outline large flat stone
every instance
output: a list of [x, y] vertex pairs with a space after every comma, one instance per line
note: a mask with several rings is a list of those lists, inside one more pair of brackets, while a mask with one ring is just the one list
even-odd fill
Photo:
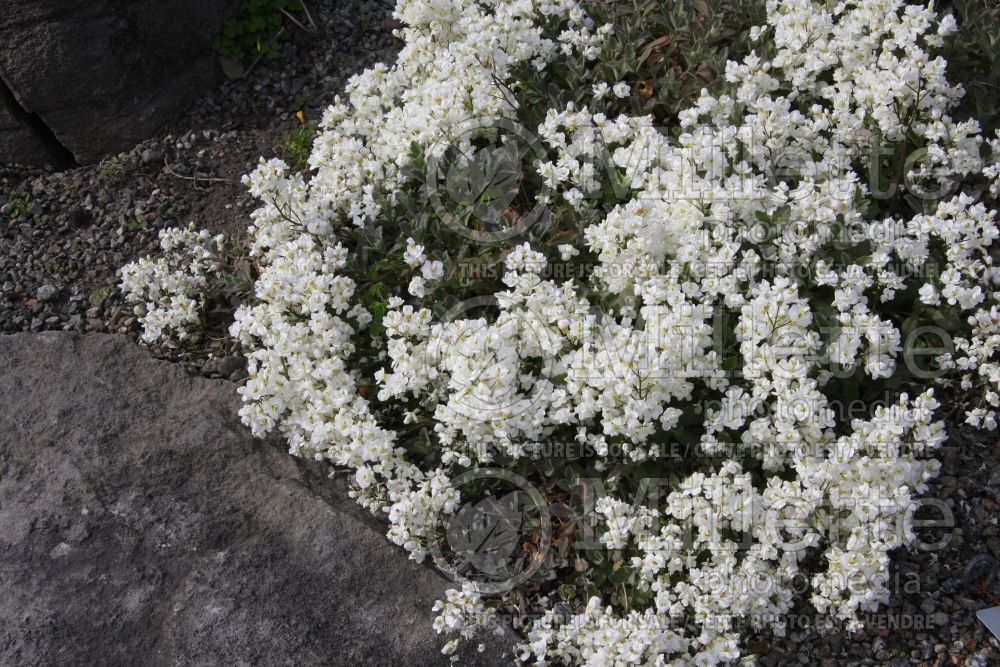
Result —
[[[347, 665], [408, 666], [448, 664], [439, 652], [443, 640], [432, 632], [430, 607], [449, 585], [433, 570], [414, 563], [383, 537], [381, 527], [343, 495], [316, 493], [318, 471], [269, 444], [252, 439], [234, 416], [239, 403], [232, 384], [187, 377], [180, 369], [154, 359], [122, 336], [49, 334], [0, 336], [0, 664], [201, 665]], [[482, 656], [470, 645], [461, 664], [509, 665], [509, 646], [496, 639]]]

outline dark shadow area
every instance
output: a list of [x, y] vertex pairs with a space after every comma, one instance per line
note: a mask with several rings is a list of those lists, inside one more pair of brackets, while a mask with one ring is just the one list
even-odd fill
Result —
[[38, 114], [30, 112], [23, 108], [1, 75], [0, 77], [0, 103], [6, 107], [12, 116], [26, 126], [39, 140], [44, 147], [52, 166], [58, 170], [66, 169], [78, 166], [76, 159], [69, 149], [60, 142], [53, 131], [45, 123]]

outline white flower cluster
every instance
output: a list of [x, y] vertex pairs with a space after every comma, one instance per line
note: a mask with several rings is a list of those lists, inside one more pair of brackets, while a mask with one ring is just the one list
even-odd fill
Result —
[[[513, 69], [524, 62], [540, 69], [562, 52], [594, 56], [606, 29], [595, 29], [590, 19], [571, 0], [460, 2], [453, 0], [400, 0], [395, 15], [407, 26], [399, 32], [405, 43], [394, 66], [378, 65], [352, 78], [347, 87], [348, 102], [336, 102], [326, 113], [309, 162], [316, 172], [308, 183], [279, 160], [263, 161], [244, 181], [264, 205], [253, 213], [251, 253], [264, 264], [255, 288], [256, 304], [239, 308], [231, 332], [247, 348], [249, 380], [240, 390], [245, 403], [240, 415], [257, 435], [279, 429], [293, 454], [313, 456], [353, 470], [359, 503], [387, 514], [391, 525], [388, 537], [420, 560], [426, 555], [426, 542], [440, 514], [453, 512], [459, 497], [444, 470], [423, 471], [406, 458], [394, 431], [381, 427], [358, 388], [372, 379], [359, 377], [349, 360], [373, 315], [353, 300], [357, 284], [343, 273], [349, 253], [335, 238], [342, 220], [362, 227], [380, 213], [379, 196], [392, 200], [403, 181], [412, 144], [440, 151], [447, 147], [451, 129], [470, 119], [511, 115], [515, 100], [498, 93], [497, 83], [509, 80]], [[404, 259], [408, 266], [421, 269], [408, 286], [409, 295], [423, 298], [430, 282], [441, 279], [444, 269], [441, 261], [428, 261], [423, 246], [409, 242]], [[385, 324], [393, 331], [418, 336], [425, 313], [405, 309], [386, 318]], [[563, 28], [555, 41], [544, 36], [539, 18], [562, 22]], [[468, 149], [475, 136], [463, 136], [459, 148]]]
[[566, 663], [576, 665], [658, 665], [675, 664], [712, 665], [731, 661], [740, 657], [736, 636], [717, 636], [701, 645], [697, 660], [686, 663], [666, 663], [664, 656], [686, 655], [692, 642], [669, 622], [652, 610], [630, 612], [624, 615], [618, 613], [610, 606], [603, 606], [600, 598], [592, 597], [585, 611], [568, 619], [559, 619], [554, 611], [547, 612], [530, 630], [521, 658], [526, 662], [533, 658], [533, 664], [542, 665]]
[[434, 621], [433, 627], [438, 633], [458, 636], [447, 643], [441, 651], [447, 655], [453, 653], [457, 648], [461, 639], [471, 640], [475, 635], [477, 630], [486, 629], [501, 630], [495, 609], [487, 607], [479, 594], [469, 590], [459, 590], [451, 589], [446, 592], [446, 600], [436, 602], [432, 611], [439, 612]]
[[190, 329], [200, 322], [205, 292], [209, 279], [218, 269], [218, 261], [224, 240], [223, 235], [212, 236], [207, 230], [196, 231], [193, 223], [186, 228], [170, 228], [160, 231], [159, 238], [163, 254], [157, 258], [144, 258], [123, 267], [120, 271], [122, 292], [128, 302], [136, 304], [135, 311], [143, 328], [142, 339], [149, 344], [175, 335], [180, 341], [186, 338]]
[[[660, 534], [647, 535], [648, 517], [623, 515], [610, 500], [597, 505], [606, 520], [605, 545], [622, 549], [633, 532], [642, 584], [655, 592], [656, 616], [629, 615], [628, 630], [609, 640], [609, 625], [624, 621], [597, 614], [597, 605], [570, 622], [567, 633], [552, 633], [553, 616], [538, 625], [529, 647], [538, 660], [554, 656], [582, 664], [662, 664], [664, 627], [667, 618], [696, 618], [703, 629], [695, 644], [680, 644], [672, 660], [697, 649], [702, 665], [733, 658], [724, 652], [708, 658], [710, 643], [727, 637], [732, 617], [781, 631], [781, 619], [794, 602], [790, 585], [804, 556], [821, 548], [829, 567], [813, 577], [813, 605], [857, 629], [859, 614], [887, 600], [888, 552], [913, 540], [902, 520], [939, 467], [928, 455], [945, 440], [943, 424], [932, 420], [938, 404], [931, 390], [848, 425], [837, 424], [823, 389], [836, 369], [859, 367], [874, 379], [893, 376], [902, 347], [899, 325], [878, 311], [912, 285], [929, 306], [945, 302], [960, 313], [989, 303], [971, 316], [975, 338], [956, 340], [956, 365], [967, 372], [962, 383], [971, 387], [973, 371], [991, 385], [996, 378], [998, 276], [989, 253], [997, 232], [994, 214], [964, 195], [944, 197], [932, 211], [908, 219], [867, 220], [870, 191], [859, 178], [858, 165], [868, 166], [873, 146], [917, 135], [931, 163], [908, 176], [925, 190], [983, 169], [977, 123], [953, 121], [947, 112], [962, 92], [944, 79], [944, 61], [927, 55], [954, 26], [948, 19], [938, 24], [931, 9], [897, 2], [842, 3], [834, 7], [796, 0], [767, 5], [776, 54], [766, 63], [754, 55], [726, 70], [736, 95], [703, 98], [683, 116], [680, 140], [644, 133], [633, 121], [625, 147], [604, 139], [635, 195], [584, 234], [601, 263], [593, 275], [611, 292], [628, 298], [623, 313], [663, 305], [670, 313], [723, 308], [739, 311], [736, 333], [742, 369], [735, 380], [703, 371], [697, 377], [725, 393], [718, 409], [707, 410], [702, 446], [716, 454], [732, 451], [734, 440], [772, 473], [765, 488], [755, 488], [735, 458], [710, 475], [694, 474], [669, 496]], [[566, 191], [594, 189], [594, 173], [573, 168], [589, 137], [607, 135], [605, 119], [571, 107], [550, 117], [539, 130], [559, 156], [538, 166], [540, 175]], [[868, 256], [834, 269], [827, 261], [835, 242], [869, 250]], [[724, 535], [750, 530], [754, 546], [741, 550]], [[992, 410], [972, 410], [969, 421], [995, 426]], [[794, 177], [774, 181], [774, 169], [794, 165]], [[694, 530], [694, 545], [681, 549], [684, 531]], [[944, 267], [936, 278], [925, 269], [935, 260]], [[645, 332], [660, 319], [643, 317]], [[631, 399], [633, 410], [643, 411], [644, 401]], [[835, 326], [820, 328], [817, 313]], [[652, 399], [662, 408], [669, 393]], [[628, 661], [613, 653], [628, 650]]]
[[[935, 361], [941, 373], [927, 380], [971, 393], [970, 423], [995, 428], [1000, 400], [1000, 278], [991, 255], [998, 232], [994, 212], [953, 188], [957, 176], [997, 181], [1000, 170], [982, 159], [978, 124], [948, 115], [963, 91], [945, 80], [945, 61], [931, 54], [956, 27], [924, 6], [893, 0], [768, 2], [768, 24], [752, 31], [766, 48], [725, 70], [731, 94], [703, 95], [680, 118], [680, 137], [659, 133], [648, 118], [607, 118], [576, 106], [550, 110], [538, 131], [550, 155], [534, 164], [547, 189], [593, 219], [580, 240], [546, 249], [520, 243], [505, 254], [503, 289], [438, 316], [428, 303], [446, 283], [446, 252], [407, 237], [385, 261], [407, 273], [377, 321], [361, 301], [370, 276], [350, 274], [352, 233], [376, 229], [401, 193], [414, 143], [432, 155], [451, 145], [468, 154], [477, 136], [452, 136], [469, 119], [512, 116], [517, 86], [511, 74], [520, 64], [542, 68], [562, 54], [594, 55], [607, 28], [597, 28], [571, 0], [399, 0], [405, 45], [395, 65], [374, 67], [350, 81], [347, 100], [329, 108], [309, 163], [316, 173], [308, 182], [277, 160], [262, 163], [245, 181], [263, 204], [253, 215], [252, 252], [262, 266], [252, 302], [238, 310], [231, 332], [247, 350], [249, 374], [241, 416], [257, 435], [278, 430], [294, 454], [314, 456], [352, 471], [357, 500], [390, 519], [389, 537], [419, 560], [429, 553], [441, 515], [454, 513], [462, 499], [450, 481], [482, 463], [500, 467], [545, 457], [544, 443], [569, 439], [589, 449], [591, 466], [618, 481], [637, 470], [676, 471], [661, 446], [673, 440], [697, 441], [705, 458], [685, 462], [659, 508], [612, 495], [595, 503], [600, 542], [631, 575], [646, 604], [629, 609], [615, 590], [570, 614], [551, 608], [529, 629], [521, 658], [542, 665], [717, 665], [738, 660], [742, 626], [783, 631], [783, 617], [797, 603], [795, 581], [808, 578], [813, 607], [852, 628], [887, 598], [889, 552], [914, 540], [906, 521], [938, 467], [932, 453], [946, 438], [933, 388], [899, 395], [864, 419], [838, 420], [832, 403], [845, 376], [874, 383], [899, 374], [907, 334], [941, 314], [970, 322], [971, 332]], [[925, 202], [919, 213], [871, 214], [885, 198], [866, 177], [880, 164], [878, 147], [905, 141], [921, 148], [906, 182]], [[463, 589], [439, 604], [438, 631], [468, 637], [492, 616], [477, 593]], [[586, 284], [545, 277], [556, 254], [565, 262], [585, 251], [598, 260]], [[418, 436], [434, 449], [433, 466], [412, 453]], [[594, 197], [611, 185], [620, 204], [603, 210]], [[594, 89], [595, 97], [630, 94], [625, 82]], [[560, 22], [559, 38], [546, 38], [542, 25]], [[360, 361], [380, 369], [366, 377]], [[487, 306], [491, 315], [462, 316]]]
[[[399, 0], [394, 15], [406, 25], [399, 33], [405, 42], [395, 66], [378, 65], [352, 78], [347, 87], [347, 101], [338, 100], [326, 111], [308, 164], [317, 171], [310, 184], [311, 196], [294, 207], [300, 222], [308, 232], [324, 234], [331, 230], [331, 222], [343, 216], [360, 225], [373, 219], [382, 209], [376, 198], [380, 191], [391, 197], [406, 177], [404, 169], [412, 144], [427, 147], [430, 154], [439, 154], [450, 147], [467, 153], [476, 135], [452, 136], [448, 130], [472, 119], [509, 117], [516, 101], [496, 83], [510, 81], [512, 69], [525, 62], [541, 69], [561, 52], [578, 52], [586, 56], [594, 56], [607, 29], [596, 29], [574, 0], [517, 0], [470, 3], [453, 0]], [[538, 20], [541, 16], [565, 21], [565, 27], [556, 40], [545, 38]], [[269, 191], [273, 181], [257, 190]]]
[[[571, 102], [564, 111], [550, 109], [543, 124], [538, 128], [538, 135], [547, 146], [557, 151], [558, 159], [553, 161], [539, 161], [536, 167], [547, 188], [560, 192], [567, 203], [578, 209], [601, 200], [597, 197], [603, 186], [602, 178], [607, 176], [607, 165], [613, 155], [625, 145], [643, 145], [646, 140], [655, 140], [656, 132], [648, 118], [623, 116], [610, 120], [603, 114], [590, 114], [586, 108], [579, 109]], [[623, 182], [619, 187], [628, 186]]]

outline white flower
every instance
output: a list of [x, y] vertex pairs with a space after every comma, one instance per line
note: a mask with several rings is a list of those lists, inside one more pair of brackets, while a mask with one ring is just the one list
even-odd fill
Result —
[[442, 261], [424, 261], [421, 267], [421, 274], [425, 280], [438, 280], [444, 276], [444, 267]]
[[573, 245], [569, 244], [563, 244], [556, 247], [559, 253], [562, 261], [569, 261], [573, 257], [579, 255], [579, 251]]
[[940, 304], [940, 298], [937, 290], [931, 283], [925, 283], [919, 290], [919, 297], [921, 302], [925, 304], [934, 306]]
[[419, 298], [426, 296], [426, 292], [425, 279], [416, 275], [410, 282], [406, 290], [412, 295]]
[[404, 253], [404, 260], [410, 267], [415, 268], [420, 267], [426, 260], [426, 258], [424, 246], [417, 244], [413, 238], [407, 238], [407, 247]]

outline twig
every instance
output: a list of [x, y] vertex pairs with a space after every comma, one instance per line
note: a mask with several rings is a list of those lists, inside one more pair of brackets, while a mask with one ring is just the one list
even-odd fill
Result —
[[291, 14], [284, 9], [279, 10], [290, 20], [297, 26], [305, 32], [310, 33], [314, 32], [314, 30], [306, 27]]
[[169, 174], [177, 178], [186, 180], [195, 181], [230, 183], [230, 184], [237, 183], [234, 180], [216, 177], [202, 176], [186, 176], [178, 173], [173, 170], [165, 158], [164, 161], [164, 167]]
[[318, 30], [318, 27], [314, 20], [305, 3], [304, 0], [300, 0], [300, 3], [308, 19], [310, 24], [314, 30]]

